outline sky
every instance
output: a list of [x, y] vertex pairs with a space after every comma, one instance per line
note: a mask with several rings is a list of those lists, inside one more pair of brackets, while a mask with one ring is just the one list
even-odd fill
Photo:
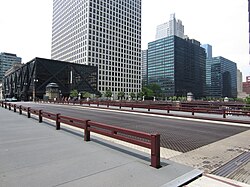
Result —
[[[176, 19], [180, 19], [184, 27], [185, 34], [191, 39], [199, 40], [201, 44], [210, 44], [213, 48], [213, 56], [222, 56], [237, 63], [237, 66], [243, 74], [243, 81], [245, 80], [245, 76], [250, 75], [249, 60], [248, 5], [248, 0], [142, 0], [142, 49], [147, 49], [148, 43], [155, 40], [156, 26], [166, 22], [170, 19], [170, 14], [175, 13]], [[22, 58], [22, 62], [25, 63], [36, 57], [47, 58], [51, 58], [52, 19], [53, 4], [53, 0], [0, 0], [0, 52], [4, 52], [13, 53]]]

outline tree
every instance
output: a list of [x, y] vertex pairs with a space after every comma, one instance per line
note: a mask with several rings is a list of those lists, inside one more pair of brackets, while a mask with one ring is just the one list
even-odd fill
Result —
[[125, 93], [123, 91], [119, 91], [121, 92], [118, 92], [118, 98], [122, 100], [125, 96]]
[[161, 96], [162, 91], [160, 86], [158, 84], [154, 83], [150, 84], [147, 86], [146, 87], [153, 91], [153, 95], [157, 97]]
[[249, 96], [245, 98], [245, 100], [246, 104], [250, 104], [250, 97]]
[[137, 94], [138, 98], [140, 98], [142, 101], [143, 96], [145, 96], [144, 92], [142, 91]]
[[88, 92], [83, 92], [82, 95], [82, 97], [86, 98], [90, 98], [91, 96], [92, 95]]
[[178, 100], [177, 99], [177, 96], [173, 96], [172, 99], [174, 101]]
[[75, 88], [74, 90], [71, 90], [70, 95], [70, 97], [78, 97], [78, 92]]
[[146, 87], [143, 87], [142, 90], [144, 94], [144, 95], [146, 98], [150, 98], [154, 96], [154, 94], [152, 90]]
[[135, 93], [132, 92], [129, 94], [132, 100], [135, 98]]
[[105, 96], [105, 97], [110, 98], [112, 97], [112, 93], [110, 89], [108, 89], [107, 91], [106, 89]]

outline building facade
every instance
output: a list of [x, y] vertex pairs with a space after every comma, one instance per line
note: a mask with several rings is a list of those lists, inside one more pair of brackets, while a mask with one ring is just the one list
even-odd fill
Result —
[[176, 36], [171, 36], [148, 43], [148, 84], [154, 83], [158, 84], [162, 90], [163, 96], [167, 97], [174, 96], [187, 96], [187, 93], [191, 92], [195, 98], [200, 98], [204, 96], [205, 80], [205, 72], [206, 56], [204, 48], [200, 47], [200, 43], [198, 41], [180, 38]]
[[18, 63], [20, 64], [22, 60], [22, 59], [15, 54], [7, 53], [0, 53], [0, 82], [1, 82], [4, 76], [5, 72], [11, 68], [14, 64]]
[[148, 85], [147, 84], [147, 65], [148, 67], [147, 62], [148, 64], [147, 59], [148, 50], [142, 50], [142, 86]]
[[212, 57], [212, 46], [208, 44], [204, 44], [200, 46], [203, 47], [205, 49], [206, 53], [206, 59], [211, 59]]
[[243, 82], [243, 92], [246, 92], [246, 94], [250, 94], [250, 76], [247, 76], [246, 78], [246, 82]]
[[232, 98], [236, 98], [237, 96], [237, 68], [236, 63], [229, 60], [223, 57], [219, 56], [220, 57], [214, 57], [211, 59], [207, 59], [206, 64], [207, 62], [206, 68], [207, 68], [206, 72], [207, 74], [206, 76], [207, 96], [216, 98], [227, 97]]
[[242, 73], [238, 68], [237, 70], [237, 93], [239, 93], [243, 92], [243, 88], [242, 81], [243, 83], [242, 77]]
[[19, 100], [28, 100], [43, 99], [46, 92], [46, 87], [52, 83], [58, 85], [58, 89], [60, 92], [61, 97], [65, 97], [69, 98], [71, 90], [78, 90], [78, 92], [88, 92], [92, 94], [99, 95], [99, 93], [97, 90], [97, 83], [98, 71], [97, 67], [93, 66], [71, 63], [67, 62], [48, 59], [40, 58], [34, 58], [34, 59], [26, 63], [21, 67], [15, 70], [10, 72], [4, 76], [3, 81], [3, 94], [5, 98], [10, 98], [14, 97]]
[[120, 0], [84, 0], [80, 1], [70, 0], [53, 0], [53, 13], [52, 36], [52, 44], [51, 57], [52, 59], [90, 65], [98, 67], [98, 90], [104, 94], [109, 88], [116, 98], [117, 93], [124, 92], [127, 97], [129, 93], [138, 93], [141, 89], [141, 0], [129, 0], [124, 1]]
[[209, 96], [210, 95], [210, 91], [209, 93], [211, 86], [211, 71], [212, 55], [212, 46], [208, 44], [204, 44], [200, 46], [205, 49], [206, 55], [206, 83], [205, 92], [205, 96]]
[[184, 38], [184, 26], [182, 25], [182, 21], [175, 18], [175, 14], [171, 14], [170, 16], [170, 20], [167, 22], [163, 24], [157, 26], [156, 35], [155, 40], [156, 40], [170, 36], [175, 35], [181, 38]]

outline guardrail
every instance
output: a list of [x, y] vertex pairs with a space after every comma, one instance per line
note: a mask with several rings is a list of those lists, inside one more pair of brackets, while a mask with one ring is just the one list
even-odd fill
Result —
[[156, 133], [152, 133], [152, 134], [118, 127], [105, 124], [96, 122], [86, 119], [79, 119], [61, 115], [62, 114], [58, 113], [57, 114], [31, 108], [32, 107], [27, 107], [10, 103], [2, 102], [1, 105], [2, 107], [7, 109], [7, 105], [10, 111], [13, 107], [14, 113], [18, 109], [21, 115], [23, 111], [27, 113], [27, 117], [30, 118], [31, 114], [38, 116], [39, 123], [43, 122], [43, 118], [51, 119], [56, 122], [56, 130], [60, 130], [61, 123], [62, 123], [82, 129], [84, 129], [84, 141], [90, 141], [90, 136], [91, 132], [92, 132], [106, 136], [123, 141], [125, 141], [137, 145], [150, 149], [151, 149], [151, 166], [155, 168], [161, 168], [160, 161], [160, 134]]
[[222, 115], [223, 118], [226, 118], [227, 115], [249, 116], [250, 116], [250, 111], [248, 110], [231, 110], [227, 108], [223, 108], [219, 109], [211, 108], [191, 107], [172, 106], [166, 105], [147, 104], [137, 103], [118, 102], [110, 101], [106, 102], [102, 101], [47, 101], [43, 103], [49, 102], [48, 103], [69, 104], [76, 105], [74, 104], [93, 106], [93, 105], [99, 107], [102, 105], [106, 106], [108, 109], [110, 106], [119, 107], [120, 110], [124, 107], [131, 108], [132, 111], [136, 108], [140, 108], [145, 109], [149, 111], [152, 109], [167, 111], [166, 112], [168, 115], [172, 111], [190, 112], [193, 116], [196, 113], [200, 113], [215, 114]]

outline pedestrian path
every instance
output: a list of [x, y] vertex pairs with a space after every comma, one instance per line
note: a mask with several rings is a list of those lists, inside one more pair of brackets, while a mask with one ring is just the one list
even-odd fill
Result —
[[18, 114], [0, 107], [0, 187], [31, 186], [147, 186], [178, 186], [202, 174], [202, 172], [194, 168], [173, 162], [162, 158], [161, 163], [163, 167], [157, 169], [150, 167], [149, 155], [137, 150], [113, 143], [97, 137], [93, 137], [91, 142], [84, 142], [81, 133], [64, 129], [57, 131], [52, 123], [40, 123], [35, 119], [28, 119], [27, 116]]

